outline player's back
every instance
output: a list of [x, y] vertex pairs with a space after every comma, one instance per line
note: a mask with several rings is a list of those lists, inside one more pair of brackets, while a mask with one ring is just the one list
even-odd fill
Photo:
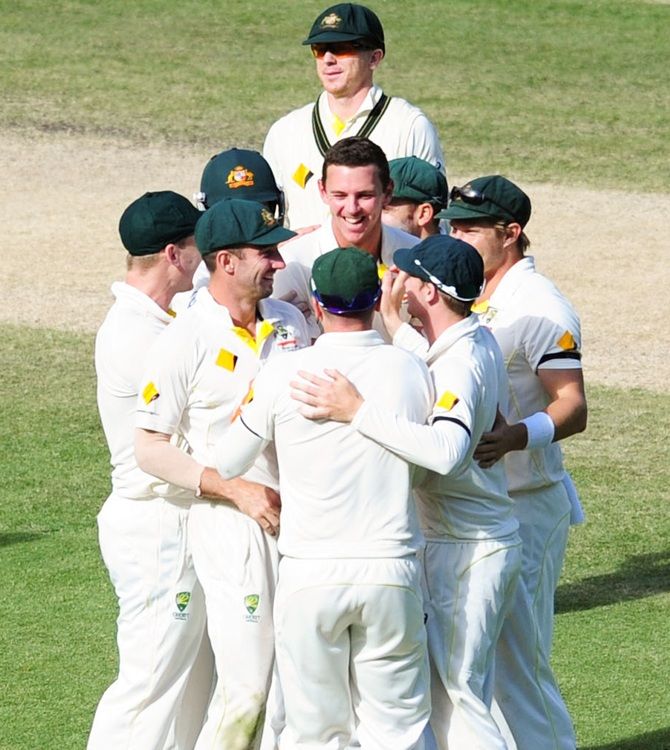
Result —
[[[310, 421], [299, 414], [300, 404], [290, 397], [290, 386], [282, 385], [276, 392], [274, 407], [274, 437], [279, 465], [282, 508], [281, 554], [298, 557], [397, 557], [415, 552], [422, 542], [411, 492], [413, 467], [358, 433], [351, 425], [326, 420]], [[325, 369], [338, 369], [354, 383], [365, 399], [380, 403], [417, 422], [425, 422], [433, 400], [432, 384], [425, 365], [412, 355], [383, 343], [374, 330], [359, 333], [324, 334], [313, 347], [286, 356], [273, 375], [287, 385], [302, 369], [322, 375]]]

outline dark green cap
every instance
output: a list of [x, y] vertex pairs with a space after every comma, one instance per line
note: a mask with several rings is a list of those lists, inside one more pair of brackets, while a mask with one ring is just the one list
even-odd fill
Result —
[[484, 282], [484, 267], [482, 258], [474, 247], [467, 243], [446, 235], [432, 235], [411, 248], [399, 249], [394, 253], [393, 262], [400, 269], [411, 275], [433, 283], [443, 292], [462, 301], [468, 302], [476, 299], [483, 292]]
[[451, 192], [451, 201], [448, 208], [438, 214], [439, 218], [462, 220], [492, 219], [518, 223], [523, 229], [531, 216], [531, 203], [529, 197], [517, 186], [506, 178], [500, 175], [493, 175], [476, 178], [470, 181], [461, 187], [454, 187]]
[[327, 310], [336, 314], [365, 311], [373, 307], [379, 298], [381, 291], [377, 262], [372, 255], [354, 247], [335, 249], [320, 256], [314, 261], [312, 269], [312, 290], [318, 302]]
[[341, 3], [329, 7], [318, 16], [311, 29], [308, 38], [303, 41], [304, 46], [323, 43], [361, 41], [367, 43], [372, 48], [385, 50], [384, 33], [380, 20], [373, 11], [362, 5], [351, 3]]
[[235, 246], [264, 246], [275, 245], [294, 237], [295, 233], [281, 226], [277, 220], [264, 205], [258, 202], [237, 199], [219, 201], [202, 214], [195, 231], [195, 238], [198, 249], [203, 256], [213, 251]]
[[259, 152], [251, 150], [233, 148], [213, 156], [207, 164], [201, 178], [199, 199], [205, 207], [209, 208], [222, 199], [236, 198], [267, 203], [271, 202], [282, 203], [282, 197], [269, 164]]
[[392, 198], [417, 203], [430, 203], [437, 209], [446, 207], [448, 203], [449, 193], [447, 181], [443, 173], [432, 164], [415, 156], [410, 156], [389, 160], [390, 175], [393, 182], [393, 189]]
[[136, 256], [150, 255], [161, 251], [166, 245], [176, 242], [194, 234], [195, 226], [201, 214], [186, 198], [172, 191], [160, 191], [146, 193], [128, 206], [122, 214], [119, 224], [119, 231], [122, 243], [131, 255]]

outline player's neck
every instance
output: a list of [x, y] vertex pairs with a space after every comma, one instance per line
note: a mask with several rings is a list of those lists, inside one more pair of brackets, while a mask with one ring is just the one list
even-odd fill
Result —
[[348, 247], [354, 244], [358, 248], [364, 250], [370, 254], [378, 261], [380, 261], [382, 244], [382, 226], [381, 222], [370, 232], [369, 236], [353, 243], [338, 232], [337, 228], [333, 225], [333, 234], [339, 247]]
[[352, 95], [342, 95], [340, 96], [326, 92], [328, 104], [331, 112], [343, 122], [346, 122], [357, 113], [366, 97], [372, 87], [372, 82], [370, 85], [363, 88]]
[[162, 310], [167, 311], [174, 296], [177, 290], [174, 285], [164, 278], [162, 274], [160, 275], [130, 270], [126, 275], [125, 282], [129, 285], [137, 289], [155, 302]]
[[463, 317], [441, 305], [433, 310], [430, 314], [424, 316], [420, 319], [423, 327], [423, 332], [431, 346], [448, 328], [463, 321]]
[[210, 281], [209, 289], [210, 293], [215, 301], [226, 308], [235, 326], [247, 330], [254, 338], [256, 334], [257, 306], [259, 300], [254, 296], [241, 296], [234, 291], [221, 284], [212, 284], [213, 278]]

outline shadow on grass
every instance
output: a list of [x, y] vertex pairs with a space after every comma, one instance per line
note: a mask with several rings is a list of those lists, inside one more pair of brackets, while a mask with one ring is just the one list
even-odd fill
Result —
[[14, 544], [33, 541], [44, 536], [46, 534], [39, 532], [16, 532], [14, 533], [0, 533], [0, 548], [9, 546]]
[[670, 728], [667, 728], [620, 740], [604, 745], [593, 745], [580, 747], [580, 750], [670, 750]]
[[638, 599], [670, 591], [670, 550], [658, 553], [630, 556], [615, 572], [591, 577], [572, 583], [560, 585], [556, 593], [555, 612], [562, 613], [586, 610], [625, 601]]

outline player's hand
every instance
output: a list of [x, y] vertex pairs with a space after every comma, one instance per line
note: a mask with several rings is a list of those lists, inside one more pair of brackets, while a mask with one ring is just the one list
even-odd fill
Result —
[[510, 451], [523, 449], [527, 441], [527, 433], [525, 425], [520, 424], [509, 425], [499, 411], [492, 431], [483, 434], [474, 452], [474, 459], [481, 468], [488, 468], [492, 466]]
[[404, 286], [404, 282], [407, 277], [405, 272], [397, 273], [397, 269], [394, 265], [383, 276], [381, 285], [382, 289], [382, 293], [380, 301], [380, 312], [382, 316], [384, 324], [390, 336], [393, 337], [398, 329], [402, 324], [402, 320], [400, 316], [401, 305], [405, 295]]
[[298, 375], [303, 380], [295, 380], [290, 382], [292, 398], [304, 404], [300, 409], [300, 413], [307, 418], [315, 420], [320, 419], [329, 419], [341, 422], [351, 422], [364, 400], [354, 385], [343, 375], [338, 370], [330, 369], [323, 370], [329, 379], [326, 379], [304, 371], [298, 371]]
[[260, 484], [239, 478], [228, 480], [223, 479], [214, 468], [206, 467], [201, 476], [200, 487], [202, 496], [210, 500], [231, 502], [241, 511], [253, 519], [269, 534], [274, 536], [278, 533], [281, 503], [279, 495], [272, 489]]

